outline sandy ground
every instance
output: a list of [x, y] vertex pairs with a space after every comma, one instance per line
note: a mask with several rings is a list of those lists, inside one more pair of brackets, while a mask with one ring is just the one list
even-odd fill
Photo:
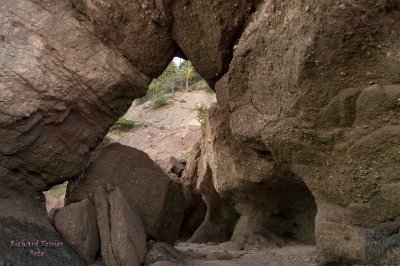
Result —
[[282, 248], [266, 249], [244, 250], [237, 249], [230, 247], [224, 247], [223, 245], [207, 244], [179, 243], [176, 247], [179, 250], [189, 259], [188, 265], [192, 266], [231, 266], [235, 265], [256, 266], [261, 266], [265, 265], [272, 266], [310, 266], [317, 265], [315, 246], [308, 246], [304, 245], [290, 246]]

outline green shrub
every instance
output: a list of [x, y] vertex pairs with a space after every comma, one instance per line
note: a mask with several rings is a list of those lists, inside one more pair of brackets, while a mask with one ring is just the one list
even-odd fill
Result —
[[151, 101], [150, 99], [149, 106], [151, 109], [155, 109], [165, 105], [167, 104], [168, 100], [167, 95], [166, 97], [165, 93], [158, 93], [158, 94], [153, 96], [153, 97]]
[[114, 126], [122, 127], [126, 128], [133, 127], [135, 126], [135, 122], [131, 120], [127, 119], [123, 117], [120, 118], [115, 122]]
[[205, 121], [206, 113], [207, 109], [206, 105], [202, 102], [195, 104], [194, 110], [196, 113], [196, 119], [203, 125]]

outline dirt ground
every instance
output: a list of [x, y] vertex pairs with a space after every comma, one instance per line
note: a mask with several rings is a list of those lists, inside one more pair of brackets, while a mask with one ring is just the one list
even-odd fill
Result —
[[315, 246], [298, 245], [294, 246], [289, 246], [281, 248], [267, 249], [241, 250], [241, 247], [228, 242], [230, 244], [222, 244], [218, 245], [209, 243], [207, 244], [180, 243], [175, 247], [187, 256], [189, 266], [231, 266], [235, 265], [256, 266], [261, 266], [265, 265], [272, 266], [310, 266], [317, 265], [316, 258], [316, 253]]

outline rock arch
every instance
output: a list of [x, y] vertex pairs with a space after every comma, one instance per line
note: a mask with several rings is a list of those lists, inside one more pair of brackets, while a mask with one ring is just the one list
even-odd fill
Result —
[[[399, 2], [390, 0], [346, 2], [334, 4], [317, 1], [296, 2], [267, 0], [263, 1], [144, 1], [132, 3], [128, 1], [72, 1], [23, 0], [19, 1], [3, 0], [0, 19], [0, 49], [1, 53], [0, 86], [0, 165], [1, 215], [44, 223], [45, 210], [39, 206], [27, 210], [9, 208], [10, 204], [20, 206], [34, 198], [40, 206], [40, 193], [49, 187], [79, 174], [85, 167], [90, 155], [113, 122], [127, 109], [133, 98], [143, 95], [151, 79], [162, 71], [174, 55], [182, 53], [192, 61], [198, 72], [216, 88], [222, 121], [210, 117], [218, 131], [227, 130], [233, 139], [224, 141], [232, 147], [235, 142], [249, 150], [269, 151], [271, 156], [254, 160], [266, 172], [271, 171], [273, 163], [302, 178], [317, 201], [316, 243], [321, 263], [349, 262], [360, 263], [390, 263], [399, 261], [398, 243], [399, 192], [399, 104], [400, 32]], [[213, 176], [214, 189], [223, 197], [230, 193], [234, 183], [222, 182]], [[212, 161], [214, 154], [204, 152], [203, 162]], [[219, 166], [218, 161], [210, 165], [214, 175]], [[245, 177], [256, 178], [257, 174], [247, 173]], [[255, 157], [257, 153], [244, 154]]]

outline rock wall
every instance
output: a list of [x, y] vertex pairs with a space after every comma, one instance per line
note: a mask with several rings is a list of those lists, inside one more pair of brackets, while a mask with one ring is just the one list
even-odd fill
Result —
[[[135, 3], [128, 1], [67, 0], [59, 1], [37, 0], [3, 1], [0, 11], [0, 198], [0, 214], [22, 220], [28, 219], [49, 227], [39, 192], [79, 175], [86, 166], [91, 154], [116, 119], [126, 111], [133, 99], [143, 95], [151, 79], [161, 73], [174, 54], [190, 58], [197, 71], [217, 90], [218, 106], [210, 111], [199, 161], [197, 187], [202, 191], [210, 212], [213, 204], [233, 207], [241, 216], [235, 228], [223, 232], [239, 241], [261, 235], [266, 245], [283, 245], [290, 242], [316, 243], [320, 263], [395, 264], [399, 262], [399, 222], [400, 128], [399, 124], [400, 98], [400, 4], [398, 0], [345, 0], [334, 3], [314, 0], [300, 1], [157, 1], [143, 0]], [[216, 211], [224, 217], [225, 212], [218, 207]], [[315, 237], [311, 234], [315, 225]]]
[[[242, 215], [234, 231], [233, 239], [244, 230], [249, 237], [249, 229], [280, 245], [283, 237], [275, 238], [280, 228], [272, 227], [269, 235], [267, 219], [273, 224], [274, 215], [290, 208], [310, 218], [289, 219], [290, 223], [298, 225], [302, 223], [311, 230], [313, 225], [310, 219], [318, 208], [315, 223], [315, 237], [320, 263], [392, 264], [399, 262], [399, 229], [397, 220], [400, 214], [398, 192], [400, 168], [399, 121], [399, 103], [400, 31], [399, 1], [348, 1], [333, 4], [320, 1], [295, 2], [283, 1], [265, 1], [253, 16], [235, 49], [228, 73], [216, 83], [218, 107], [209, 112], [209, 124], [216, 128], [204, 138], [204, 158], [209, 165], [213, 165], [213, 184], [223, 198], [230, 199]], [[288, 236], [293, 240], [312, 243], [312, 230], [302, 231], [300, 226]], [[252, 198], [260, 199], [259, 195], [265, 195], [264, 203], [272, 214], [261, 210]], [[252, 218], [246, 220], [246, 214], [255, 209]], [[277, 204], [287, 205], [280, 212]], [[265, 185], [271, 181], [272, 191]], [[287, 219], [289, 215], [277, 215]], [[222, 134], [224, 127], [228, 133]]]

